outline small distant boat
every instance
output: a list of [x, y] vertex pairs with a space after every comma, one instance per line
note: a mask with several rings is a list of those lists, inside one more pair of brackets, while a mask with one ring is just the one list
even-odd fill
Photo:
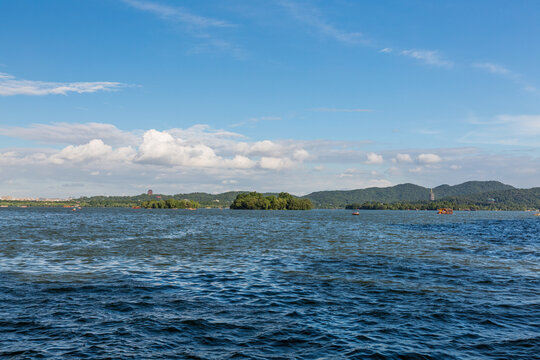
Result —
[[442, 208], [438, 209], [438, 214], [453, 214], [453, 209], [449, 208]]
[[538, 212], [533, 215], [535, 216], [540, 216], [540, 212]]
[[132, 209], [141, 209], [141, 207], [139, 206], [132, 206]]
[[354, 212], [353, 211], [352, 215], [360, 215], [360, 212], [358, 211]]

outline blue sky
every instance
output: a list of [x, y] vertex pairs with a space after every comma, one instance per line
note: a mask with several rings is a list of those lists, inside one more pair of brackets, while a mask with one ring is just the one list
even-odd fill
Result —
[[351, 189], [411, 182], [428, 186], [472, 180], [499, 180], [520, 187], [540, 186], [540, 90], [538, 1], [330, 1], [175, 1], [168, 0], [24, 1], [2, 1], [0, 5], [0, 195], [31, 196], [72, 196], [102, 194], [137, 194], [148, 188], [164, 193], [199, 191], [218, 192], [229, 190], [288, 191], [299, 194], [328, 189]]

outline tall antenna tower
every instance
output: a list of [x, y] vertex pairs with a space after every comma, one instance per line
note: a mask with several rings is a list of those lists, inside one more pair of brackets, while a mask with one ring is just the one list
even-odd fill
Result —
[[434, 201], [435, 199], [435, 195], [432, 188], [431, 190], [430, 188], [430, 201]]

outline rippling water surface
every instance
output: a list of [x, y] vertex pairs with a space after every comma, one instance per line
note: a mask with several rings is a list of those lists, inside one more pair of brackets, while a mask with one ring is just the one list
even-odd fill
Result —
[[243, 358], [472, 359], [539, 359], [540, 349], [540, 219], [524, 212], [461, 212], [444, 216], [432, 212], [362, 211], [358, 217], [345, 210], [319, 210], [300, 212], [205, 210], [192, 211], [180, 210], [85, 209], [75, 212], [68, 209], [0, 208], [0, 356], [18, 358], [166, 358], [215, 359]]

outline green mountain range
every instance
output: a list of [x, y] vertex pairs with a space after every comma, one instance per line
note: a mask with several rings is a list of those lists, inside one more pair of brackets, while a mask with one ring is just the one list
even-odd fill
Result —
[[[381, 188], [375, 187], [355, 190], [337, 191], [322, 191], [309, 194], [303, 197], [310, 199], [315, 207], [324, 208], [338, 208], [355, 203], [359, 204], [367, 202], [396, 203], [394, 202], [414, 202], [429, 201], [430, 197], [430, 189], [420, 186], [412, 184], [401, 184], [396, 186]], [[452, 186], [446, 184], [433, 188], [435, 199], [439, 200], [451, 197], [461, 197], [489, 192], [494, 192], [510, 190], [521, 190], [508, 185], [495, 181], [471, 181]]]
[[[381, 188], [375, 187], [365, 189], [324, 191], [314, 192], [298, 198], [309, 199], [315, 208], [346, 208], [401, 209], [435, 209], [439, 207], [450, 207], [456, 209], [476, 209], [507, 210], [540, 209], [540, 187], [528, 189], [520, 189], [495, 181], [470, 181], [457, 185], [441, 185], [432, 189], [412, 184], [402, 184], [390, 187]], [[173, 199], [178, 200], [189, 200], [198, 202], [201, 207], [229, 207], [238, 195], [250, 191], [232, 191], [219, 194], [212, 194], [199, 192], [170, 195], [158, 194], [150, 195], [144, 194], [133, 196], [103, 196], [83, 197], [67, 202], [47, 204], [36, 202], [27, 202], [29, 206], [59, 206], [79, 203], [83, 206], [108, 207], [117, 207], [140, 206], [143, 202]], [[4, 205], [22, 205], [22, 202], [13, 202], [0, 201]], [[430, 193], [431, 189], [435, 195], [435, 201], [430, 201]], [[278, 195], [275, 193], [264, 193], [263, 196]]]

